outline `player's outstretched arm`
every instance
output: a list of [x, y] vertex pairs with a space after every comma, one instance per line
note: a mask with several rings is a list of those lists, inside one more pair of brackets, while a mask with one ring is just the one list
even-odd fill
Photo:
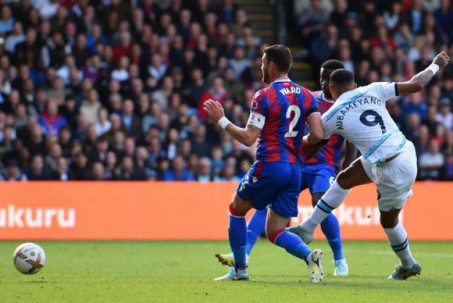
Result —
[[398, 82], [397, 84], [398, 90], [398, 94], [412, 94], [418, 92], [424, 88], [431, 80], [438, 71], [440, 69], [445, 67], [449, 63], [450, 59], [446, 52], [443, 51], [437, 55], [430, 66], [416, 75], [410, 80], [405, 82]]
[[245, 145], [249, 147], [253, 145], [256, 141], [261, 131], [261, 129], [252, 125], [247, 124], [246, 128], [242, 128], [235, 125], [224, 116], [224, 110], [222, 106], [218, 101], [209, 99], [203, 105], [204, 110], [208, 113], [209, 117], [216, 123], [217, 123], [230, 135], [236, 140]]

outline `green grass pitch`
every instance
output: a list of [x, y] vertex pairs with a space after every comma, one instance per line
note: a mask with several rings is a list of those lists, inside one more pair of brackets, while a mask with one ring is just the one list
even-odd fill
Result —
[[214, 257], [215, 253], [229, 251], [228, 243], [223, 241], [179, 242], [38, 242], [47, 252], [47, 264], [39, 274], [29, 276], [20, 274], [13, 266], [12, 253], [19, 242], [0, 242], [0, 302], [155, 302], [335, 302], [385, 302], [392, 303], [437, 302], [453, 302], [453, 242], [410, 242], [416, 259], [423, 265], [422, 275], [405, 281], [386, 281], [397, 261], [386, 242], [345, 242], [344, 247], [350, 268], [350, 275], [346, 277], [333, 277], [332, 255], [326, 243], [320, 240], [310, 245], [323, 249], [325, 253], [325, 281], [320, 284], [309, 284], [306, 264], [265, 241], [259, 241], [252, 254], [249, 266], [250, 282], [234, 282], [228, 281], [214, 282], [213, 278], [224, 274], [227, 268], [220, 265]]

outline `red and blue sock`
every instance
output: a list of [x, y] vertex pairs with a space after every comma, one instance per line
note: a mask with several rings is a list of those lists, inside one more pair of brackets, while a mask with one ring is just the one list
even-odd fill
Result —
[[230, 211], [229, 220], [229, 225], [228, 229], [230, 246], [234, 256], [235, 262], [235, 266], [236, 270], [244, 270], [247, 268], [246, 259], [246, 251], [247, 231], [245, 213], [241, 213], [234, 209], [233, 204], [230, 204], [229, 211]]
[[321, 223], [321, 228], [328, 241], [334, 256], [334, 260], [336, 261], [344, 259], [339, 223], [336, 217], [331, 212]]
[[267, 207], [266, 209], [260, 210], [256, 210], [249, 222], [247, 226], [247, 230], [246, 251], [247, 255], [250, 255], [251, 251], [253, 248], [258, 238], [265, 230], [266, 221], [267, 215]]
[[298, 258], [303, 260], [308, 264], [307, 257], [311, 252], [310, 248], [296, 235], [285, 230], [280, 230], [275, 232], [268, 236], [269, 240], [273, 243], [280, 247], [284, 248], [287, 252]]

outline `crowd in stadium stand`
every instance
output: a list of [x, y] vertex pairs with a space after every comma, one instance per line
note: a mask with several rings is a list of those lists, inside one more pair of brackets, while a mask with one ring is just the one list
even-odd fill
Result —
[[[262, 87], [260, 70], [262, 49], [266, 46], [254, 33], [245, 11], [231, 1], [142, 0], [134, 1], [107, 0], [89, 1], [22, 0], [6, 2], [0, 9], [0, 180], [177, 180], [216, 181], [239, 180], [254, 161], [254, 151], [234, 141], [208, 119], [201, 106], [204, 100], [212, 98], [222, 102], [228, 119], [243, 127], [247, 122], [250, 102], [255, 92]], [[436, 52], [442, 49], [453, 53], [453, 7], [448, 0], [431, 1], [413, 0], [398, 1], [338, 0], [327, 6], [320, 0], [312, 0], [294, 17], [293, 45], [305, 51], [299, 60], [311, 61], [315, 75], [324, 60], [336, 58], [344, 62], [347, 69], [355, 72], [358, 86], [377, 81], [405, 81], [429, 65]], [[416, 145], [419, 158], [419, 180], [453, 180], [453, 71], [451, 64], [421, 93], [391, 101], [387, 104], [393, 117], [408, 138]]]

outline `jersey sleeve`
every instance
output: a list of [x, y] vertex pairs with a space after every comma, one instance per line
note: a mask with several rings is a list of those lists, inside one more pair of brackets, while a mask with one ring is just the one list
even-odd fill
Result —
[[260, 129], [264, 127], [265, 122], [268, 111], [269, 103], [268, 98], [266, 93], [266, 89], [263, 89], [256, 92], [252, 100], [251, 105], [250, 115], [247, 124], [254, 126]]
[[326, 115], [322, 115], [321, 120], [322, 125], [324, 134], [324, 139], [329, 139], [332, 134], [332, 130], [330, 129], [329, 124], [327, 120]]
[[307, 117], [308, 118], [312, 113], [319, 112], [319, 107], [318, 100], [313, 93], [307, 90], [306, 90], [305, 94], [304, 111], [305, 117]]
[[372, 85], [375, 90], [376, 90], [377, 94], [381, 97], [382, 101], [386, 101], [390, 99], [394, 98], [398, 96], [398, 87], [397, 83], [393, 82], [389, 83], [390, 82], [379, 82], [372, 84]]

